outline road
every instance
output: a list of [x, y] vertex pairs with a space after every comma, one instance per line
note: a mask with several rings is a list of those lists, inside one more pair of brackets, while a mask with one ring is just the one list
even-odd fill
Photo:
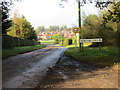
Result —
[[45, 48], [41, 49], [26, 53], [15, 56], [9, 57], [10, 58], [3, 59], [2, 63], [3, 67], [2, 68], [3, 72], [2, 77], [3, 75], [3, 88], [32, 88], [36, 87], [43, 76], [45, 75], [49, 68], [53, 67], [63, 53], [67, 48], [54, 46], [50, 45]]

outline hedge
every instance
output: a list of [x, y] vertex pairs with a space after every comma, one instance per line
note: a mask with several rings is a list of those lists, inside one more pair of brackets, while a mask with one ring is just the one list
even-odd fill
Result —
[[7, 35], [2, 35], [2, 48], [5, 49], [16, 47], [21, 46], [33, 46], [39, 44], [41, 43], [36, 41], [31, 40], [23, 39], [15, 37], [14, 37]]

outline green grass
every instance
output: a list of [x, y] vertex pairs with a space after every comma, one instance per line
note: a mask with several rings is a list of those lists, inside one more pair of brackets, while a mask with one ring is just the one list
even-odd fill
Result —
[[13, 55], [17, 55], [18, 54], [27, 52], [32, 51], [38, 49], [40, 49], [46, 47], [46, 45], [41, 45], [43, 44], [39, 45], [33, 46], [28, 46], [16, 47], [12, 49], [3, 49], [2, 52], [2, 58], [5, 58]]
[[[63, 46], [67, 48], [80, 47], [77, 45], [73, 45], [75, 44], [70, 45], [66, 45], [66, 46], [58, 44], [54, 45], [57, 46]], [[83, 46], [86, 47], [90, 46], [92, 43], [84, 43]]]
[[102, 47], [102, 51], [101, 49], [100, 52], [98, 48], [87, 47], [87, 50], [85, 51], [79, 51], [79, 49], [78, 48], [74, 48], [68, 49], [65, 53], [65, 55], [68, 55], [74, 58], [79, 61], [89, 63], [87, 64], [92, 64], [92, 65], [100, 67], [111, 66], [115, 64], [116, 63], [120, 62], [120, 58], [118, 56], [118, 48], [116, 47]]
[[[68, 48], [79, 47], [78, 45], [66, 45], [68, 46], [64, 46]], [[83, 46], [86, 47], [90, 46], [92, 43], [83, 43]]]
[[54, 44], [54, 40], [42, 40], [39, 42], [49, 44]]
[[90, 42], [87, 43], [83, 43], [84, 48], [85, 47], [87, 47], [93, 44]]

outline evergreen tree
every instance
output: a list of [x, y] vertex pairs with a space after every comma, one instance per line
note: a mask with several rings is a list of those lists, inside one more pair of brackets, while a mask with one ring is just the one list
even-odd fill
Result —
[[7, 29], [12, 25], [11, 20], [8, 19], [9, 15], [9, 10], [11, 9], [7, 8], [11, 5], [10, 2], [4, 1], [1, 2], [2, 8], [0, 8], [0, 11], [2, 11], [2, 16], [1, 14], [2, 20], [2, 25], [1, 23], [2, 27], [2, 34], [6, 34], [7, 33]]

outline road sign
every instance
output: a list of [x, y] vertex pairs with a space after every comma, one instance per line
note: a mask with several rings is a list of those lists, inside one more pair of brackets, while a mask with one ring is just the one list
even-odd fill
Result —
[[20, 35], [20, 30], [16, 30], [16, 35]]
[[82, 43], [89, 42], [102, 42], [102, 38], [97, 38], [95, 39], [80, 39], [81, 44]]
[[73, 28], [72, 31], [74, 33], [78, 33], [79, 32], [79, 28]]

